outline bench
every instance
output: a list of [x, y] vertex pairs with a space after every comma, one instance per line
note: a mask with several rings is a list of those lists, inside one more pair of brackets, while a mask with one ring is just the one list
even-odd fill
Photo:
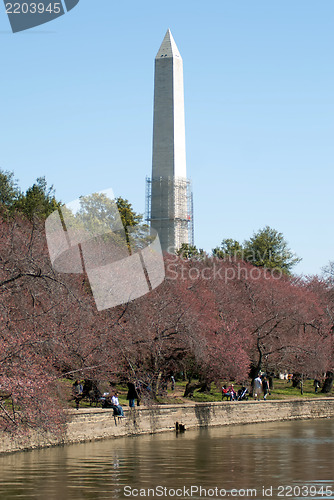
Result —
[[102, 408], [105, 409], [113, 409], [113, 415], [115, 423], [116, 427], [120, 421], [124, 418], [126, 418], [121, 415], [120, 415], [118, 410], [116, 406], [109, 402], [105, 400], [102, 403]]
[[124, 417], [125, 419], [125, 417], [119, 414], [117, 409], [115, 406], [113, 409], [113, 414], [115, 425], [116, 426], [121, 422]]

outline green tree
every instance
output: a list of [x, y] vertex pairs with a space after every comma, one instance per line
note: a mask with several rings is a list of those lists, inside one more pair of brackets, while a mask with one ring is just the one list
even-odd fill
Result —
[[142, 223], [143, 217], [141, 214], [137, 214], [133, 209], [132, 205], [126, 200], [121, 197], [116, 198], [116, 204], [121, 217], [122, 222], [124, 227], [133, 227], [138, 225]]
[[119, 218], [119, 214], [115, 200], [110, 198], [104, 193], [94, 193], [87, 196], [80, 196], [80, 208], [75, 215], [76, 221], [80, 224], [82, 224], [85, 229], [93, 234], [101, 234], [113, 231], [119, 231], [122, 229], [121, 222]]
[[243, 248], [241, 244], [237, 240], [231, 239], [223, 239], [220, 247], [217, 247], [212, 250], [213, 256], [225, 260], [230, 259], [239, 260], [239, 259], [243, 260]]
[[56, 200], [54, 186], [48, 187], [45, 177], [39, 177], [33, 185], [29, 188], [27, 190], [25, 194], [21, 194], [15, 202], [14, 207], [28, 218], [31, 219], [35, 216], [45, 219], [62, 204]]
[[116, 204], [121, 217], [125, 232], [128, 245], [130, 252], [136, 249], [141, 249], [148, 245], [154, 239], [154, 235], [151, 236], [149, 226], [143, 222], [143, 215], [135, 212], [131, 204], [128, 200], [118, 197], [116, 200]]
[[271, 269], [276, 269], [290, 275], [292, 267], [302, 260], [288, 248], [288, 245], [283, 236], [283, 234], [267, 226], [253, 235], [250, 239], [244, 242], [244, 260], [245, 260], [258, 267], [263, 267]]
[[4, 171], [0, 169], [0, 204], [4, 206], [5, 208], [10, 210], [15, 204], [20, 197], [21, 193], [18, 187], [17, 182], [14, 178], [14, 172]]
[[105, 193], [94, 193], [94, 194], [80, 197], [80, 208], [71, 218], [72, 224], [78, 227], [82, 227], [93, 234], [103, 234], [106, 241], [111, 239], [117, 244], [122, 245], [125, 230], [126, 243], [130, 252], [136, 249], [146, 246], [151, 237], [148, 234], [148, 226], [141, 223], [143, 218], [142, 214], [137, 214], [133, 209], [131, 204], [125, 199], [119, 196], [116, 200], [107, 196]]
[[202, 249], [197, 249], [197, 247], [193, 245], [190, 245], [186, 243], [182, 243], [182, 244], [179, 250], [177, 250], [176, 254], [180, 256], [184, 259], [199, 259], [199, 260], [203, 259], [206, 255], [205, 251]]

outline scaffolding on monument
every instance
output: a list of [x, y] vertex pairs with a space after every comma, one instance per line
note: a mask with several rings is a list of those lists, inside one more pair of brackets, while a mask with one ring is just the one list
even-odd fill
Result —
[[[154, 178], [146, 177], [146, 202], [145, 219], [148, 224], [170, 222], [174, 226], [176, 234], [176, 241], [178, 240], [182, 243], [194, 244], [194, 227], [193, 202], [192, 183], [190, 179], [169, 177], [160, 177]], [[183, 235], [187, 234], [186, 241]]]

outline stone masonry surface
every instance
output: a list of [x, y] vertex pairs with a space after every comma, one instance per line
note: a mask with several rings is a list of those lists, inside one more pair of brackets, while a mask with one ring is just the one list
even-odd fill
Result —
[[28, 439], [14, 439], [3, 433], [0, 443], [0, 453], [12, 452], [36, 448], [104, 439], [110, 439], [122, 436], [129, 436], [170, 431], [175, 430], [176, 421], [182, 424], [188, 429], [193, 429], [205, 427], [291, 420], [334, 417], [334, 398], [316, 398], [318, 399], [303, 400], [299, 399], [293, 400], [259, 402], [255, 401], [233, 402], [198, 403], [187, 405], [160, 405], [149, 407], [125, 409], [125, 418], [115, 422], [113, 415], [113, 410], [106, 410], [98, 408], [91, 408], [76, 410], [69, 410], [69, 420], [65, 437], [58, 439], [53, 436], [35, 433]]

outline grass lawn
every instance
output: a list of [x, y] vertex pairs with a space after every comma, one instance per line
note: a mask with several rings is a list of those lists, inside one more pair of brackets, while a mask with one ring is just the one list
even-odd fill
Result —
[[[222, 400], [221, 393], [221, 385], [217, 386], [213, 383], [211, 387], [210, 393], [202, 392], [195, 390], [192, 398], [184, 398], [183, 396], [187, 382], [183, 381], [177, 381], [175, 385], [175, 390], [173, 391], [168, 387], [167, 395], [156, 397], [156, 403], [161, 404], [178, 404], [196, 402], [219, 402]], [[314, 391], [313, 380], [305, 380], [303, 386], [303, 395], [301, 395], [300, 388], [293, 388], [291, 382], [286, 380], [274, 379], [274, 387], [267, 399], [268, 401], [273, 400], [285, 400], [299, 398], [305, 399], [308, 398], [333, 397], [334, 391], [329, 394], [323, 394], [319, 391], [316, 395]], [[126, 398], [127, 394], [127, 386], [117, 385], [118, 396], [120, 404], [124, 408], [128, 407], [128, 402]], [[89, 401], [85, 400], [80, 402], [80, 408], [86, 408], [95, 407], [90, 405]], [[227, 381], [223, 381], [228, 386], [233, 383], [236, 393], [241, 387], [241, 385]], [[65, 383], [69, 390], [71, 389], [73, 382], [66, 380]], [[75, 408], [75, 404], [73, 400], [68, 403], [71, 408]]]
[[[319, 389], [317, 394], [315, 394], [313, 383], [313, 380], [305, 380], [303, 384], [303, 395], [301, 395], [300, 388], [293, 388], [291, 382], [286, 380], [274, 379], [274, 387], [271, 391], [271, 395], [268, 395], [267, 400], [276, 400], [300, 398], [315, 398], [333, 396], [333, 391], [329, 394], [322, 394]], [[221, 394], [220, 387], [218, 391], [216, 386], [212, 383], [210, 394], [200, 392], [195, 390], [193, 399], [191, 400], [199, 402], [206, 402], [221, 401]], [[236, 393], [241, 386], [234, 383], [234, 386]], [[231, 382], [227, 382], [226, 385], [229, 386]]]

